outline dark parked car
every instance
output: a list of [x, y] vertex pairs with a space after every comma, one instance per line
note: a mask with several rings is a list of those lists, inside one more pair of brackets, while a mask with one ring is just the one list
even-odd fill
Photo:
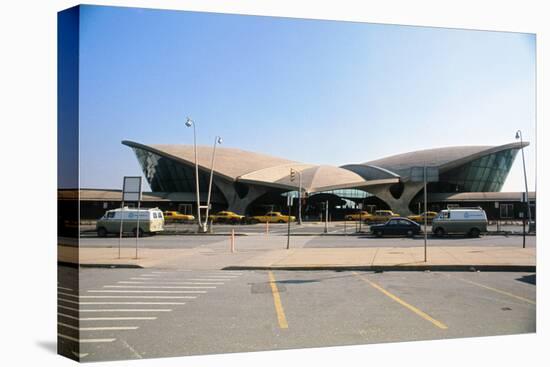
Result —
[[391, 236], [405, 235], [411, 237], [420, 233], [421, 229], [420, 225], [406, 218], [397, 217], [399, 218], [393, 218], [387, 221], [386, 223], [377, 225], [371, 225], [370, 227], [371, 233], [378, 237], [381, 237], [386, 235]]

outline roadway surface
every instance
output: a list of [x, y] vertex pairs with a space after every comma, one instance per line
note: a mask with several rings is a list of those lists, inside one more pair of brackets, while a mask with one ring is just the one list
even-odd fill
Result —
[[[346, 248], [369, 247], [419, 247], [424, 246], [424, 236], [418, 236], [414, 238], [399, 237], [379, 238], [367, 235], [333, 236], [318, 236], [292, 236], [291, 240], [293, 248]], [[211, 245], [219, 245], [228, 244], [229, 236], [193, 235], [182, 235], [166, 236], [158, 235], [139, 238], [139, 247], [150, 248], [186, 248], [207, 247]], [[522, 247], [522, 236], [491, 235], [478, 238], [471, 238], [459, 236], [440, 238], [429, 238], [427, 246], [489, 246]], [[252, 248], [260, 250], [270, 247], [277, 248], [277, 246], [282, 247], [286, 245], [286, 236], [271, 233], [267, 235], [236, 236], [236, 241], [238, 245], [245, 242]], [[80, 241], [80, 247], [119, 247], [119, 237], [100, 238], [96, 237], [82, 237]], [[135, 246], [135, 238], [124, 237], [121, 242], [122, 247], [130, 248]], [[526, 247], [535, 247], [536, 241], [536, 236], [526, 236]]]
[[[61, 350], [80, 353], [81, 361], [97, 361], [284, 349], [481, 336], [488, 336], [535, 332], [535, 275], [527, 273], [485, 272], [393, 272], [387, 273], [315, 271], [234, 271], [181, 269], [177, 270], [149, 269], [80, 269], [80, 291], [74, 289], [73, 270], [60, 266], [58, 277], [58, 316]], [[72, 339], [79, 334], [81, 339], [80, 351]]]
[[[277, 235], [285, 235], [289, 229], [287, 224], [272, 223], [268, 225], [264, 224], [241, 225], [219, 224], [214, 224], [212, 228], [213, 234], [229, 234], [233, 230], [238, 234], [260, 234], [268, 232]], [[361, 223], [361, 227], [357, 221], [355, 222], [331, 222], [327, 224], [326, 229], [328, 234], [353, 234], [359, 232], [369, 233], [369, 226]], [[301, 225], [291, 223], [291, 232], [294, 234], [325, 234], [325, 224], [320, 222], [305, 222]], [[174, 233], [189, 234], [197, 232], [197, 225], [184, 223], [166, 223], [164, 228], [167, 233]], [[501, 231], [513, 233], [521, 233], [523, 228], [521, 225], [490, 225], [487, 230], [491, 232]], [[80, 229], [82, 237], [95, 237], [95, 225], [81, 225]], [[427, 232], [431, 234], [431, 226], [427, 225]]]

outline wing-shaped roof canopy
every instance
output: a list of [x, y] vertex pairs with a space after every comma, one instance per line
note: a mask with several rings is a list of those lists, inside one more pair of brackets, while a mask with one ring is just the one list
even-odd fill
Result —
[[[300, 172], [302, 176], [302, 188], [308, 192], [315, 192], [349, 188], [357, 188], [380, 184], [395, 183], [401, 180], [407, 180], [412, 167], [426, 165], [432, 167], [438, 167], [440, 172], [445, 171], [486, 155], [509, 149], [519, 149], [530, 144], [527, 142], [495, 146], [466, 146], [439, 148], [418, 151], [400, 154], [360, 164], [351, 164], [340, 167], [325, 165], [313, 165], [233, 148], [217, 147], [216, 152], [214, 173], [228, 180], [273, 187], [288, 190], [296, 190], [299, 186], [298, 178], [292, 182], [289, 177], [290, 167]], [[192, 145], [146, 145], [129, 141], [123, 141], [122, 143], [135, 149], [142, 149], [174, 160], [189, 166], [194, 166], [195, 162], [194, 149]], [[197, 152], [199, 169], [209, 172], [211, 165], [213, 147], [203, 146], [197, 146]]]
[[[313, 165], [232, 148], [222, 147], [216, 147], [216, 153], [214, 171], [216, 175], [221, 176], [229, 180], [278, 188], [285, 190], [298, 190], [300, 180], [290, 181], [290, 169], [292, 168], [300, 172], [302, 176], [302, 188], [308, 192], [314, 192], [338, 189], [367, 186], [377, 184], [398, 182], [399, 178], [395, 176], [389, 177], [377, 177], [373, 180], [366, 179], [351, 171], [340, 167], [325, 165]], [[129, 141], [123, 141], [122, 143], [135, 149], [141, 149], [172, 159], [189, 166], [194, 166], [194, 148], [190, 145], [146, 145]], [[197, 152], [199, 169], [210, 172], [213, 147], [197, 146]]]
[[411, 168], [421, 166], [438, 167], [441, 172], [448, 170], [486, 155], [509, 149], [519, 149], [523, 146], [529, 145], [528, 141], [521, 143], [517, 142], [498, 146], [463, 146], [439, 148], [429, 149], [399, 154], [367, 162], [362, 164], [363, 165], [380, 167], [395, 173], [405, 178], [408, 176]]
[[290, 181], [289, 172], [291, 167], [301, 173], [302, 185], [302, 189], [308, 192], [316, 192], [348, 188], [354, 188], [389, 182], [397, 182], [399, 178], [393, 178], [393, 180], [381, 182], [380, 181], [372, 182], [349, 170], [335, 166], [323, 165], [305, 165], [307, 164], [295, 165], [290, 164], [270, 168], [250, 173], [239, 178], [240, 182], [252, 183], [292, 190], [299, 189], [299, 180], [298, 176], [294, 181]]
[[[297, 162], [264, 154], [256, 153], [238, 149], [219, 146], [216, 149], [215, 164], [215, 173], [231, 180], [235, 180], [239, 177], [248, 173], [271, 167], [288, 164], [296, 164]], [[145, 145], [129, 141], [123, 141], [122, 143], [133, 148], [143, 149], [163, 156], [168, 157], [185, 164], [194, 166], [195, 162], [193, 145]], [[210, 171], [213, 149], [211, 146], [197, 146], [198, 165], [200, 169]]]

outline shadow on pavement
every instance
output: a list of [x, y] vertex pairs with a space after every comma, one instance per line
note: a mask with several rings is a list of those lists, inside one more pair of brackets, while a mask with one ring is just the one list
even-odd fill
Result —
[[515, 280], [523, 282], [533, 285], [536, 285], [536, 274], [532, 274], [530, 275], [523, 276]]

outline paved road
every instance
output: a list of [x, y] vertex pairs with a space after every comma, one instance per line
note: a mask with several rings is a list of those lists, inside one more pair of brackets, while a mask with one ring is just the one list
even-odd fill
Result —
[[80, 323], [81, 353], [83, 361], [141, 358], [359, 344], [415, 340], [527, 333], [535, 332], [535, 275], [524, 273], [395, 272], [391, 273], [317, 271], [305, 272], [275, 271], [250, 271], [232, 272], [216, 270], [80, 269], [80, 292], [72, 288], [71, 278], [75, 272], [60, 266], [59, 275], [59, 319], [61, 336], [60, 347], [68, 351], [77, 347], [70, 338], [78, 335], [74, 327]]
[[[286, 235], [288, 229], [288, 225], [275, 223], [268, 226], [266, 224], [240, 225], [213, 224], [213, 232], [219, 234], [229, 234], [233, 229], [236, 233], [251, 234], [260, 234], [268, 232], [274, 235]], [[360, 231], [367, 233], [369, 232], [369, 226], [362, 224], [360, 227], [358, 222], [332, 222], [327, 224], [327, 233], [334, 234], [351, 234]], [[306, 222], [301, 225], [294, 223], [291, 224], [291, 231], [295, 234], [323, 234], [325, 231], [325, 224], [320, 222]], [[170, 232], [185, 233], [196, 233], [197, 228], [196, 224], [173, 223], [165, 224], [165, 230]], [[81, 225], [82, 237], [95, 237], [95, 225]], [[522, 232], [522, 226], [518, 225], [501, 225], [498, 230], [516, 233]], [[497, 231], [497, 225], [490, 225], [487, 230], [494, 232]], [[428, 233], [431, 233], [431, 226], [428, 226]]]
[[[423, 237], [409, 238], [398, 237], [388, 238], [377, 238], [369, 236], [296, 236], [291, 239], [292, 247], [320, 248], [381, 247], [415, 247], [424, 246]], [[177, 235], [175, 236], [160, 236], [144, 237], [139, 240], [139, 246], [146, 248], [189, 248], [204, 247], [211, 248], [228, 247], [229, 237], [225, 236], [191, 235]], [[487, 246], [522, 247], [522, 236], [483, 236], [479, 238], [467, 238], [459, 236], [439, 239], [435, 238], [430, 238], [427, 246]], [[238, 236], [236, 240], [238, 246], [246, 245], [248, 249], [262, 250], [271, 248], [282, 247], [286, 244], [286, 237], [273, 235], [257, 235], [253, 236]], [[80, 247], [118, 247], [119, 239], [114, 237], [104, 238], [91, 237], [80, 239]], [[135, 238], [124, 238], [121, 243], [123, 248], [135, 248]], [[526, 241], [526, 247], [535, 247], [536, 241], [535, 236], [527, 236]]]

